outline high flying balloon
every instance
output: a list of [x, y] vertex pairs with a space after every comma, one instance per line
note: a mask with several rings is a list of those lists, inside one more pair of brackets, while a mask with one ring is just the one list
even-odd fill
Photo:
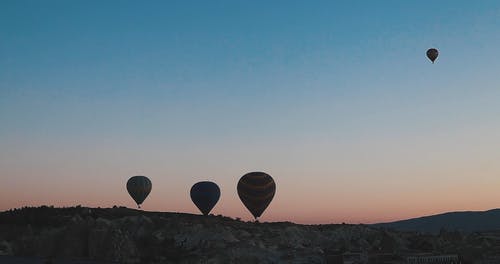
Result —
[[208, 215], [217, 203], [220, 197], [220, 191], [219, 187], [215, 183], [208, 181], [203, 181], [197, 183], [193, 185], [190, 191], [190, 195], [193, 202], [204, 215]]
[[238, 183], [237, 188], [238, 194], [241, 200], [246, 207], [256, 219], [262, 215], [262, 214], [271, 202], [275, 194], [276, 190], [276, 184], [271, 176], [263, 172], [250, 172], [241, 177]]
[[434, 62], [437, 58], [439, 54], [439, 51], [437, 49], [433, 48], [429, 49], [428, 49], [426, 53], [427, 57], [432, 61], [433, 64]]
[[127, 182], [126, 187], [128, 192], [137, 204], [139, 208], [151, 191], [152, 187], [152, 183], [151, 183], [150, 179], [144, 176], [132, 176]]

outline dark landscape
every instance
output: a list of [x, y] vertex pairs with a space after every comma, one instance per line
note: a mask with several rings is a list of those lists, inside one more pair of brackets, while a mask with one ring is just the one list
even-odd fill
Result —
[[380, 227], [391, 228], [402, 231], [416, 231], [432, 233], [439, 233], [442, 229], [455, 230], [466, 232], [470, 232], [490, 230], [500, 230], [500, 209], [492, 209], [494, 210], [482, 211], [453, 212], [405, 220], [387, 223], [376, 224], [375, 226]]
[[[10, 210], [0, 213], [0, 263], [7, 263], [450, 263], [454, 260], [464, 263], [500, 263], [500, 222], [494, 220], [499, 218], [500, 211], [451, 213], [398, 222], [374, 225], [331, 224], [327, 225], [301, 225], [288, 222], [263, 223], [242, 221], [223, 216], [204, 216], [181, 213], [149, 212], [122, 207], [104, 208], [90, 208], [78, 206], [69, 208], [56, 208], [43, 206]], [[448, 221], [445, 226], [450, 228], [437, 228], [442, 221]], [[447, 258], [449, 262], [443, 261], [439, 262], [435, 260]], [[413, 260], [421, 258], [421, 262], [409, 262]]]

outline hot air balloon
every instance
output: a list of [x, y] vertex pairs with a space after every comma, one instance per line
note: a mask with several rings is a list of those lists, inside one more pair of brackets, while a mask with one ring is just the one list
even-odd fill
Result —
[[237, 188], [238, 194], [241, 200], [247, 209], [251, 212], [255, 219], [261, 216], [262, 214], [271, 202], [275, 194], [276, 188], [275, 182], [271, 176], [263, 172], [250, 172], [241, 177], [238, 183]]
[[217, 184], [209, 181], [203, 181], [197, 183], [193, 185], [190, 191], [190, 195], [193, 202], [204, 215], [208, 215], [218, 201], [220, 197], [220, 190]]
[[432, 49], [428, 49], [426, 53], [427, 57], [432, 61], [433, 64], [434, 62], [437, 58], [439, 54], [438, 50], [434, 48], [430, 48]]
[[127, 182], [127, 191], [137, 204], [139, 208], [151, 191], [152, 187], [152, 183], [151, 182], [147, 177], [143, 176], [132, 176]]

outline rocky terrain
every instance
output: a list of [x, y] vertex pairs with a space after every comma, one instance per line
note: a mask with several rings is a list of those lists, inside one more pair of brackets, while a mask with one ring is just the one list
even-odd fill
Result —
[[205, 216], [178, 213], [146, 212], [122, 207], [106, 208], [88, 208], [84, 207], [56, 208], [43, 206], [35, 208], [23, 208], [0, 213], [0, 255], [9, 256], [36, 257], [58, 263], [62, 260], [67, 261], [98, 261], [102, 263], [313, 263], [347, 263], [348, 257], [352, 263], [404, 263], [406, 256], [424, 253], [431, 254], [457, 254], [465, 261], [472, 262], [490, 257], [500, 250], [499, 238], [494, 231], [486, 234], [478, 233], [464, 233], [442, 230], [438, 235], [394, 231], [363, 225], [299, 225], [287, 222], [267, 223], [244, 222], [222, 216]]

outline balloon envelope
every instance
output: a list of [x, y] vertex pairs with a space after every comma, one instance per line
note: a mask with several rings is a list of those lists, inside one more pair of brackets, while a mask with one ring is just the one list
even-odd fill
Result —
[[439, 54], [438, 50], [434, 48], [430, 48], [432, 49], [428, 49], [426, 53], [427, 57], [432, 61], [433, 64], [434, 62], [437, 58]]
[[260, 217], [265, 210], [271, 202], [275, 194], [276, 188], [275, 182], [271, 176], [263, 172], [250, 172], [241, 177], [238, 183], [237, 188], [238, 194], [241, 200], [246, 207], [252, 214], [255, 218]]
[[128, 192], [137, 204], [139, 208], [151, 191], [152, 187], [152, 183], [151, 182], [147, 177], [143, 176], [132, 176], [127, 182], [127, 183], [126, 187]]
[[193, 185], [190, 191], [190, 195], [193, 202], [204, 215], [208, 215], [218, 201], [220, 197], [220, 191], [219, 187], [215, 183], [208, 181], [203, 181], [197, 183]]

